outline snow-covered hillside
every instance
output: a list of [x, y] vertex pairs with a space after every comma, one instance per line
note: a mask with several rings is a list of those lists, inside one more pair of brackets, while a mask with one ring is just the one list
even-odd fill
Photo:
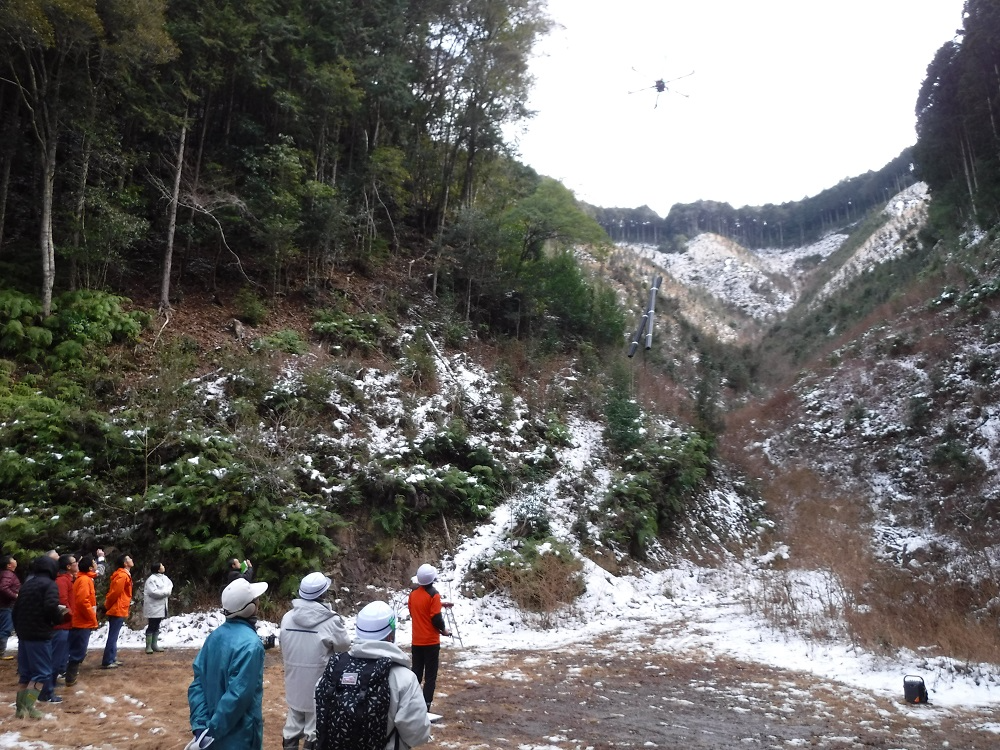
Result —
[[888, 218], [887, 222], [871, 235], [836, 272], [833, 276], [818, 292], [816, 300], [827, 298], [843, 287], [853, 278], [877, 265], [898, 257], [914, 246], [918, 229], [926, 221], [929, 198], [926, 183], [917, 183], [897, 195], [888, 203], [883, 212]]
[[854, 277], [915, 247], [917, 231], [926, 219], [928, 195], [925, 183], [917, 183], [894, 196], [882, 210], [886, 221], [845, 258], [835, 256], [850, 235], [834, 231], [814, 243], [798, 247], [749, 249], [728, 238], [708, 232], [692, 237], [683, 253], [666, 253], [651, 245], [620, 245], [620, 250], [650, 263], [655, 270], [666, 275], [665, 290], [676, 298], [682, 313], [694, 325], [724, 341], [735, 341], [746, 328], [741, 321], [746, 318], [764, 325], [777, 322], [795, 306], [819, 269], [825, 268], [836, 258], [838, 266], [827, 271], [828, 278], [812, 297], [814, 302], [832, 296]]
[[827, 370], [802, 372], [784, 419], [768, 424], [766, 436], [747, 449], [760, 452], [779, 472], [806, 463], [844, 488], [854, 487], [857, 497], [870, 499], [880, 551], [915, 569], [934, 559], [936, 574], [974, 581], [1000, 565], [1000, 545], [968, 546], [970, 530], [995, 538], [995, 509], [1000, 502], [1000, 343], [994, 314], [970, 315], [959, 307], [951, 293], [945, 291], [930, 310], [915, 307], [890, 323], [877, 326], [833, 354], [834, 362]]
[[[701, 565], [676, 556], [652, 568], [634, 564], [616, 574], [587, 556], [582, 558], [585, 594], [542, 628], [539, 619], [517, 609], [500, 592], [479, 596], [464, 585], [478, 560], [512, 544], [511, 523], [525, 497], [519, 494], [493, 512], [487, 520], [458, 543], [454, 553], [432, 561], [443, 571], [437, 587], [453, 604], [455, 637], [443, 641], [449, 668], [476, 682], [520, 679], [517, 673], [496, 672], [495, 666], [504, 664], [505, 654], [529, 647], [542, 659], [547, 651], [570, 648], [588, 655], [631, 651], [653, 632], [656, 638], [642, 648], [705, 665], [726, 658], [811, 674], [814, 681], [861, 702], [886, 699], [916, 728], [953, 719], [982, 738], [987, 747], [1000, 729], [989, 713], [1000, 705], [1000, 676], [991, 664], [974, 664], [907, 651], [890, 655], [868, 652], [838, 635], [819, 637], [815, 629], [777, 628], [752, 607], [773, 556], [725, 556], [713, 565]], [[593, 502], [606, 486], [610, 474], [601, 466], [604, 453], [599, 425], [578, 417], [571, 422], [569, 443], [556, 452], [557, 470], [552, 478], [530, 492], [545, 492], [556, 536], [570, 540], [576, 500], [564, 488], [583, 472], [592, 472], [596, 480], [582, 501]], [[398, 613], [397, 643], [408, 651], [411, 627], [405, 605], [410, 571], [400, 571], [400, 581], [351, 590], [341, 584], [333, 605], [344, 617], [350, 633], [359, 605], [377, 598], [392, 603]], [[199, 648], [207, 635], [224, 621], [220, 611], [216, 610], [169, 617], [162, 626], [160, 643], [167, 648]], [[824, 610], [825, 573], [802, 573], [790, 580], [802, 601], [813, 606], [798, 615], [825, 624], [831, 634], [840, 630]], [[712, 497], [714, 522], [729, 527], [744, 525], [747, 505], [726, 489]], [[932, 703], [929, 707], [901, 704], [904, 675], [918, 675], [926, 681]], [[785, 712], [815, 713], [816, 699], [800, 690], [781, 694]], [[143, 630], [125, 628], [120, 640], [125, 659], [143, 659], [127, 652], [144, 648]], [[22, 738], [13, 726], [0, 730], [0, 747], [27, 750], [41, 746]], [[559, 750], [586, 746], [567, 742], [551, 733], [540, 737], [533, 750]], [[279, 633], [276, 621], [261, 621], [257, 630], [262, 636]], [[106, 625], [92, 637], [91, 648], [99, 651], [108, 635]], [[448, 739], [447, 716], [436, 733]], [[439, 693], [439, 704], [449, 711], [449, 697]], [[87, 705], [78, 692], [71, 700]], [[593, 709], [581, 703], [582, 715]]]
[[731, 240], [711, 233], [703, 233], [690, 240], [684, 253], [664, 253], [648, 246], [634, 246], [633, 251], [641, 257], [649, 258], [661, 270], [683, 285], [701, 288], [719, 300], [729, 303], [748, 316], [761, 321], [773, 320], [791, 307], [795, 299], [787, 279], [772, 273], [768, 263]]

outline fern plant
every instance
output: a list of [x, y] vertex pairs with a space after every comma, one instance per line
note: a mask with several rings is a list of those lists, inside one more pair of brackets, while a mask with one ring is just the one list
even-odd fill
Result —
[[185, 554], [176, 556], [184, 561], [184, 568], [201, 581], [208, 574], [222, 574], [228, 558], [250, 556], [262, 562], [260, 577], [271, 582], [279, 593], [292, 594], [301, 570], [319, 568], [324, 560], [336, 553], [336, 547], [328, 536], [342, 522], [320, 503], [309, 501], [290, 483], [274, 480], [274, 473], [263, 479], [249, 466], [234, 460], [230, 463], [220, 456], [218, 461], [187, 455], [164, 468], [164, 482], [151, 487], [146, 497], [147, 522], [152, 525], [164, 551]]
[[339, 310], [325, 309], [317, 312], [312, 327], [312, 331], [329, 343], [332, 349], [348, 352], [358, 350], [365, 353], [373, 352], [394, 338], [394, 330], [388, 319], [381, 315], [351, 315]]
[[52, 315], [42, 320], [42, 307], [34, 298], [13, 290], [0, 290], [0, 354], [35, 363], [44, 362], [52, 370], [78, 367], [97, 354], [101, 348], [117, 341], [135, 342], [152, 317], [148, 313], [141, 311], [126, 312], [122, 306], [129, 301], [125, 298], [93, 290], [70, 291], [58, 296], [53, 302]]
[[648, 548], [656, 538], [673, 533], [683, 516], [687, 502], [694, 497], [711, 470], [712, 441], [699, 434], [691, 434], [659, 443], [650, 443], [626, 457], [622, 466], [623, 474], [612, 486], [602, 506], [605, 512], [606, 524], [603, 536], [606, 541], [626, 547], [638, 558], [644, 558]]
[[33, 298], [17, 291], [8, 289], [0, 289], [0, 354], [33, 362], [37, 362], [52, 343], [53, 335], [51, 330], [41, 325], [42, 305]]

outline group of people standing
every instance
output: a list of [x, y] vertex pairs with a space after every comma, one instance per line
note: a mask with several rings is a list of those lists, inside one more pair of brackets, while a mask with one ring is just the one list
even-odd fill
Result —
[[[330, 676], [327, 667], [379, 661], [386, 665], [387, 705], [384, 747], [405, 750], [426, 743], [430, 736], [430, 710], [436, 686], [441, 637], [450, 635], [442, 611], [447, 606], [434, 587], [438, 571], [426, 563], [414, 575], [408, 605], [412, 623], [412, 659], [395, 644], [396, 614], [387, 602], [373, 600], [358, 613], [352, 641], [342, 619], [328, 601], [332, 580], [320, 571], [303, 576], [290, 610], [281, 618], [280, 637], [288, 711], [282, 733], [284, 750], [319, 750], [327, 750], [317, 726], [318, 710], [334, 708], [317, 704], [318, 684]], [[100, 626], [96, 580], [105, 574], [103, 551], [93, 554], [59, 554], [53, 551], [32, 561], [24, 581], [17, 576], [17, 561], [9, 555], [0, 557], [0, 657], [6, 658], [7, 641], [14, 630], [18, 636], [16, 717], [41, 719], [36, 701], [63, 702], [55, 688], [76, 684], [93, 632]], [[256, 632], [258, 598], [269, 588], [267, 582], [254, 583], [251, 563], [232, 558], [221, 600], [225, 622], [209, 635], [193, 662], [193, 680], [188, 691], [192, 737], [187, 750], [260, 750], [263, 745], [263, 681], [265, 645]], [[110, 575], [103, 607], [109, 630], [100, 668], [115, 669], [123, 665], [118, 658], [118, 640], [133, 603], [133, 560], [129, 554], [119, 554]], [[147, 655], [162, 651], [158, 641], [160, 624], [166, 616], [173, 585], [160, 562], [151, 565], [143, 588]]]
[[[441, 611], [448, 606], [434, 587], [438, 571], [427, 563], [418, 569], [408, 601], [413, 633], [412, 660], [395, 644], [396, 614], [387, 602], [373, 600], [357, 614], [352, 642], [343, 621], [328, 601], [332, 579], [317, 571], [303, 577], [290, 610], [282, 616], [279, 638], [284, 667], [287, 714], [282, 732], [283, 750], [301, 750], [330, 750], [332, 746], [317, 726], [317, 716], [336, 707], [316, 704], [322, 682], [332, 674], [340, 681], [351, 676], [333, 668], [353, 660], [387, 660], [389, 697], [383, 746], [405, 750], [426, 743], [430, 737], [430, 709], [436, 685], [441, 637], [451, 635]], [[188, 691], [192, 739], [185, 750], [203, 750], [211, 745], [214, 750], [259, 750], [263, 745], [263, 690], [264, 646], [255, 631], [258, 598], [267, 590], [267, 583], [252, 583], [246, 576], [235, 576], [222, 593], [221, 603], [226, 622], [210, 634], [193, 662], [194, 677]]]
[[[23, 583], [16, 575], [17, 561], [9, 555], [0, 557], [0, 648], [5, 659], [7, 642], [13, 631], [17, 633], [18, 687], [15, 712], [18, 718], [41, 718], [42, 714], [35, 705], [37, 701], [59, 703], [64, 699], [55, 692], [60, 685], [72, 686], [78, 681], [80, 668], [88, 652], [91, 635], [99, 626], [96, 579], [105, 573], [105, 554], [99, 549], [93, 554], [60, 554], [54, 550], [33, 560]], [[123, 624], [129, 615], [133, 600], [132, 557], [121, 553], [110, 576], [103, 606], [108, 623], [108, 635], [102, 658], [101, 669], [114, 669], [123, 665], [118, 659], [118, 641]], [[146, 635], [146, 654], [162, 651], [157, 641], [160, 623], [167, 613], [167, 603], [173, 587], [161, 563], [154, 563], [144, 587], [144, 613], [148, 619]]]

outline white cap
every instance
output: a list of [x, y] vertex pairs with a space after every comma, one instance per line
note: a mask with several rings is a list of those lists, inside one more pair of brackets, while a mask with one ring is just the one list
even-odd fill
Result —
[[437, 578], [438, 572], [432, 565], [424, 563], [417, 570], [416, 578], [419, 585], [428, 585], [434, 582]]
[[266, 582], [251, 583], [243, 578], [238, 578], [228, 584], [222, 593], [221, 604], [224, 612], [227, 616], [237, 615], [267, 590], [268, 586]]
[[395, 630], [396, 625], [394, 612], [387, 603], [380, 601], [368, 603], [358, 614], [355, 626], [357, 640], [374, 641], [384, 640], [389, 634]]
[[300, 599], [309, 600], [315, 600], [320, 598], [330, 587], [332, 583], [331, 579], [320, 572], [314, 572], [305, 576], [301, 582], [298, 591], [298, 595]]

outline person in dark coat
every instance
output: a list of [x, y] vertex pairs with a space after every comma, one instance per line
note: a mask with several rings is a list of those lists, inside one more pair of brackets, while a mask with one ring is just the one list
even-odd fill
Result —
[[60, 556], [57, 563], [58, 569], [56, 584], [59, 591], [60, 604], [69, 609], [70, 617], [55, 627], [51, 641], [52, 659], [52, 672], [49, 682], [40, 694], [38, 700], [59, 703], [63, 699], [54, 692], [59, 675], [65, 675], [67, 668], [72, 614], [74, 607], [73, 584], [78, 572], [78, 564], [75, 555], [66, 554]]
[[254, 579], [255, 573], [251, 560], [247, 559], [242, 561], [234, 557], [229, 560], [226, 582], [227, 586], [234, 581], [241, 578], [253, 583]]
[[0, 559], [0, 659], [10, 659], [14, 658], [5, 654], [7, 642], [13, 631], [12, 610], [20, 589], [21, 583], [15, 572], [17, 565], [16, 559], [10, 555], [3, 555]]
[[59, 603], [59, 592], [56, 582], [57, 562], [45, 555], [33, 561], [31, 568], [32, 576], [23, 583], [13, 610], [13, 623], [18, 636], [18, 667], [19, 681], [16, 699], [16, 717], [38, 719], [44, 715], [34, 707], [40, 692], [49, 680], [52, 670], [51, 641], [55, 626], [61, 623], [69, 609]]

